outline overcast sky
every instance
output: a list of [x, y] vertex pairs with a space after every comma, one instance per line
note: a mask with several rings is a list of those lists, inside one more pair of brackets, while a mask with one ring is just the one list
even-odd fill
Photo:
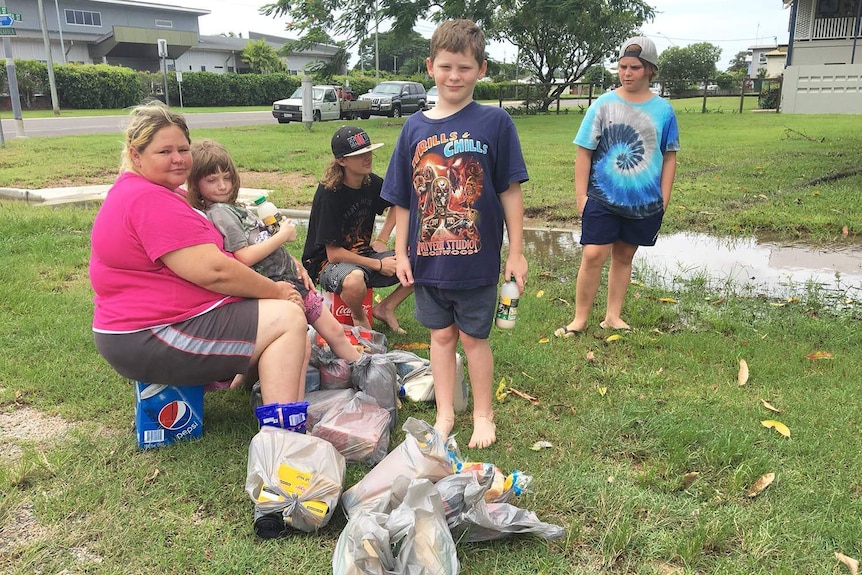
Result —
[[[709, 42], [722, 48], [718, 69], [725, 70], [736, 53], [755, 45], [788, 43], [789, 10], [783, 8], [781, 0], [650, 0], [657, 14], [654, 21], [643, 26], [643, 32], [654, 40], [660, 52], [672, 45], [683, 46], [698, 42]], [[272, 0], [145, 0], [150, 2], [211, 10], [211, 14], [199, 18], [201, 34], [214, 35], [227, 32], [242, 33], [245, 38], [250, 31], [291, 37], [295, 35], [285, 31], [285, 19], [275, 19], [259, 15], [258, 8]], [[489, 47], [489, 55], [496, 60], [513, 61], [516, 49], [510, 45], [496, 44]], [[415, 30], [429, 39], [434, 27], [431, 23], [420, 23]]]

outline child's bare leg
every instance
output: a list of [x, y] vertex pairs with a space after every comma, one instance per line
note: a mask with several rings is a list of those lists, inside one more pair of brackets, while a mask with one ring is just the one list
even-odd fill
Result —
[[395, 312], [396, 307], [409, 296], [413, 291], [413, 287], [399, 286], [394, 290], [377, 305], [373, 307], [372, 314], [374, 318], [384, 322], [393, 331], [400, 334], [406, 333], [406, 331], [400, 327]]
[[619, 240], [613, 244], [611, 252], [611, 262], [608, 277], [608, 297], [606, 315], [603, 323], [605, 328], [614, 329], [630, 329], [630, 325], [621, 318], [621, 313], [627, 290], [631, 280], [632, 262], [638, 247]]
[[312, 324], [315, 329], [323, 338], [328, 344], [337, 357], [349, 361], [354, 361], [360, 358], [360, 352], [350, 342], [346, 336], [341, 325], [335, 318], [328, 309], [324, 307], [319, 318]]
[[576, 284], [575, 313], [574, 319], [566, 326], [569, 330], [581, 332], [586, 328], [590, 312], [593, 306], [601, 280], [601, 272], [610, 252], [611, 245], [596, 245], [588, 244], [583, 247], [583, 253]]
[[488, 447], [496, 441], [496, 428], [493, 420], [492, 397], [493, 373], [493, 357], [488, 340], [475, 338], [461, 332], [460, 336], [467, 360], [467, 364], [473, 396], [473, 421], [474, 427], [472, 436], [468, 444], [468, 448], [481, 448]]
[[455, 353], [458, 336], [458, 329], [454, 324], [444, 329], [432, 329], [430, 337], [430, 360], [433, 377], [437, 414], [434, 426], [444, 439], [448, 438], [454, 425], [454, 392], [456, 368], [455, 363]]
[[357, 269], [351, 272], [343, 281], [340, 296], [350, 309], [354, 325], [360, 327], [371, 329], [371, 325], [362, 305], [364, 299], [367, 291], [363, 272]]

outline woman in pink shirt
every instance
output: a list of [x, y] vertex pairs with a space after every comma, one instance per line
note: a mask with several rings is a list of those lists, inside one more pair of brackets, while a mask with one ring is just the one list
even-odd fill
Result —
[[150, 104], [133, 109], [127, 129], [120, 174], [94, 221], [91, 239], [90, 279], [95, 293], [94, 334], [97, 351], [124, 377], [144, 382], [175, 386], [200, 385], [258, 371], [264, 404], [287, 404], [302, 401], [304, 388], [303, 359], [307, 343], [302, 298], [290, 283], [271, 281], [233, 258], [223, 247], [223, 237], [204, 214], [188, 206], [182, 187], [191, 170], [190, 137], [184, 118], [160, 104]]

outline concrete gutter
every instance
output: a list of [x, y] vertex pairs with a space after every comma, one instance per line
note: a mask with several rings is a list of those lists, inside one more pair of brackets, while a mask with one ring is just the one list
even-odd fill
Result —
[[[90, 201], [102, 201], [113, 184], [96, 185], [54, 188], [49, 188], [34, 190], [6, 187], [0, 187], [0, 198], [24, 201], [38, 205], [56, 205], [70, 203]], [[250, 203], [261, 195], [267, 196], [272, 192], [268, 189], [240, 188], [239, 199]]]

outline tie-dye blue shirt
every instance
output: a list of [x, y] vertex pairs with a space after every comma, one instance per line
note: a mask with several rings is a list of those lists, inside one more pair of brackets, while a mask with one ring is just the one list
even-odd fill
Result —
[[614, 213], [631, 218], [644, 218], [660, 213], [663, 208], [661, 181], [664, 152], [680, 150], [678, 125], [671, 105], [663, 98], [655, 96], [642, 103], [629, 102], [612, 91], [599, 97], [589, 108], [574, 140], [575, 144], [593, 151], [587, 196], [601, 203]]

